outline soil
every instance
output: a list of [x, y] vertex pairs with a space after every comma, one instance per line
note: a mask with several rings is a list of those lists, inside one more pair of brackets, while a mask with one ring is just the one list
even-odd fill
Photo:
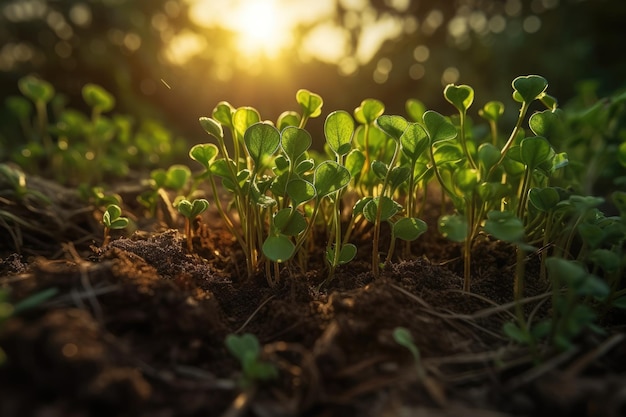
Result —
[[[169, 416], [316, 416], [474, 416], [481, 417], [546, 415], [616, 417], [626, 415], [626, 338], [619, 317], [606, 322], [604, 334], [588, 333], [576, 340], [575, 348], [566, 352], [542, 351], [540, 363], [529, 349], [512, 343], [502, 332], [503, 324], [512, 320], [515, 310], [512, 303], [515, 248], [482, 237], [473, 248], [472, 293], [462, 293], [462, 265], [460, 247], [442, 238], [436, 231], [436, 209], [427, 207], [424, 215], [430, 230], [411, 245], [411, 259], [387, 264], [378, 280], [370, 274], [371, 232], [366, 226], [355, 230], [352, 240], [360, 248], [357, 260], [339, 268], [333, 281], [319, 288], [328, 271], [313, 256], [305, 270], [283, 266], [280, 283], [271, 288], [261, 272], [247, 279], [241, 253], [212, 210], [195, 222], [194, 253], [187, 253], [181, 225], [163, 215], [144, 221], [132, 216], [142, 208], [127, 206], [124, 213], [136, 219], [137, 230], [128, 237], [119, 233], [103, 248], [98, 212], [80, 201], [72, 192], [31, 177], [28, 186], [39, 188], [53, 199], [52, 205], [36, 205], [33, 200], [3, 201], [3, 209], [20, 216], [28, 226], [0, 228], [0, 287], [9, 288], [15, 301], [47, 288], [57, 288], [56, 295], [42, 304], [8, 320], [0, 330], [0, 343], [8, 359], [0, 369], [0, 417]], [[250, 386], [242, 384], [241, 366], [223, 344], [227, 334], [254, 333], [263, 346], [263, 358], [277, 365], [280, 377]], [[540, 318], [551, 313], [546, 284], [538, 279], [536, 258], [528, 257], [524, 310]], [[418, 367], [409, 351], [395, 342], [391, 334], [398, 325], [409, 329], [422, 357]], [[136, 187], [119, 188], [125, 202], [135, 201]]]

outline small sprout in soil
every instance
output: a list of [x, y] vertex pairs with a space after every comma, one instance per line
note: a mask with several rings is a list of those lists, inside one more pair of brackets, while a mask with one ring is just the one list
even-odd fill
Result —
[[177, 204], [177, 209], [185, 218], [185, 233], [188, 251], [193, 253], [193, 236], [192, 223], [194, 219], [202, 213], [207, 210], [209, 203], [206, 199], [195, 199], [192, 201], [185, 199], [181, 199]]
[[256, 383], [273, 379], [278, 378], [278, 371], [274, 364], [261, 359], [262, 351], [260, 344], [256, 336], [250, 333], [246, 333], [240, 336], [235, 334], [229, 334], [225, 340], [225, 344], [229, 352], [239, 360], [243, 372], [243, 376], [240, 382], [242, 387], [246, 388]]
[[106, 209], [102, 217], [102, 222], [104, 225], [104, 237], [102, 247], [106, 246], [110, 240], [110, 230], [115, 229], [123, 229], [127, 227], [129, 223], [128, 217], [121, 217], [122, 212], [121, 208], [115, 204], [110, 204]]
[[408, 349], [414, 358], [414, 362], [418, 376], [420, 381], [424, 381], [426, 377], [426, 373], [422, 365], [421, 360], [421, 356], [418, 348], [415, 344], [412, 336], [409, 330], [401, 326], [395, 328], [392, 334], [394, 340], [400, 345]]

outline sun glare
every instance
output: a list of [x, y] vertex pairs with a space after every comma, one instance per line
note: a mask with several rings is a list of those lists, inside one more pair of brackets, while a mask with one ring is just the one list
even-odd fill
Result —
[[240, 51], [248, 56], [264, 55], [271, 58], [277, 56], [279, 52], [289, 46], [291, 34], [291, 28], [286, 27], [284, 23], [286, 20], [286, 16], [281, 16], [280, 11], [273, 0], [263, 0], [261, 1], [244, 1], [240, 3], [239, 9], [234, 12], [232, 16], [233, 29], [237, 34], [237, 44]]

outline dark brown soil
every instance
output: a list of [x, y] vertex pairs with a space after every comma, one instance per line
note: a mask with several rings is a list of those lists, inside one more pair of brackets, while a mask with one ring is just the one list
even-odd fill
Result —
[[[21, 255], [11, 253], [12, 237], [1, 227], [0, 287], [9, 287], [15, 301], [46, 288], [57, 287], [58, 294], [38, 307], [8, 320], [0, 331], [0, 342], [9, 360], [0, 370], [0, 417], [123, 416], [259, 416], [546, 416], [626, 416], [626, 345], [623, 326], [608, 326], [606, 335], [584, 335], [572, 351], [559, 354], [543, 353], [544, 360], [537, 365], [528, 349], [512, 344], [502, 333], [502, 324], [513, 319], [513, 290], [514, 248], [484, 239], [474, 246], [472, 294], [462, 293], [460, 248], [437, 235], [432, 214], [427, 214], [431, 230], [412, 245], [413, 259], [388, 264], [379, 279], [373, 279], [368, 261], [371, 241], [366, 228], [353, 236], [360, 249], [358, 259], [339, 269], [330, 285], [317, 289], [326, 276], [323, 264], [311, 259], [307, 271], [284, 267], [279, 285], [270, 288], [261, 272], [252, 279], [243, 279], [245, 267], [232, 239], [219, 226], [215, 213], [207, 213], [197, 225], [196, 254], [187, 254], [182, 237], [177, 229], [159, 230], [155, 223], [128, 237], [116, 236], [108, 246], [99, 249], [98, 224], [92, 211], [58, 206], [74, 226], [53, 223], [45, 230], [48, 211], [16, 203], [8, 208], [43, 229], [23, 230]], [[264, 346], [264, 358], [278, 365], [280, 378], [243, 390], [240, 364], [224, 347], [227, 334], [255, 334]], [[545, 285], [534, 276], [534, 257], [528, 263], [526, 310], [549, 315]], [[393, 340], [392, 331], [400, 325], [410, 330], [420, 351], [427, 378], [420, 380], [411, 353]]]

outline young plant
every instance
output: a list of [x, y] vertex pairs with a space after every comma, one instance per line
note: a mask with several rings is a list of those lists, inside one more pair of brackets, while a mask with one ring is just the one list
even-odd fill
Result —
[[426, 372], [421, 362], [421, 357], [418, 346], [416, 346], [412, 336], [409, 330], [403, 327], [396, 327], [393, 332], [392, 336], [395, 342], [404, 347], [411, 353], [414, 359], [414, 362], [419, 381], [422, 382], [426, 379]]
[[246, 333], [240, 336], [235, 334], [229, 334], [225, 340], [225, 344], [229, 352], [239, 360], [243, 373], [240, 383], [243, 388], [247, 388], [259, 382], [267, 381], [278, 377], [278, 371], [275, 365], [262, 359], [262, 351], [261, 346], [256, 336], [250, 333]]
[[111, 203], [106, 209], [102, 217], [102, 222], [104, 226], [104, 236], [103, 240], [102, 247], [104, 247], [109, 244], [110, 238], [110, 231], [114, 229], [123, 229], [127, 227], [129, 223], [129, 218], [121, 216], [122, 212], [121, 208], [117, 205]]
[[188, 253], [193, 253], [193, 238], [192, 221], [203, 212], [207, 210], [209, 204], [206, 199], [195, 199], [192, 201], [185, 199], [181, 199], [176, 205], [178, 212], [182, 214], [185, 218], [185, 231]]

